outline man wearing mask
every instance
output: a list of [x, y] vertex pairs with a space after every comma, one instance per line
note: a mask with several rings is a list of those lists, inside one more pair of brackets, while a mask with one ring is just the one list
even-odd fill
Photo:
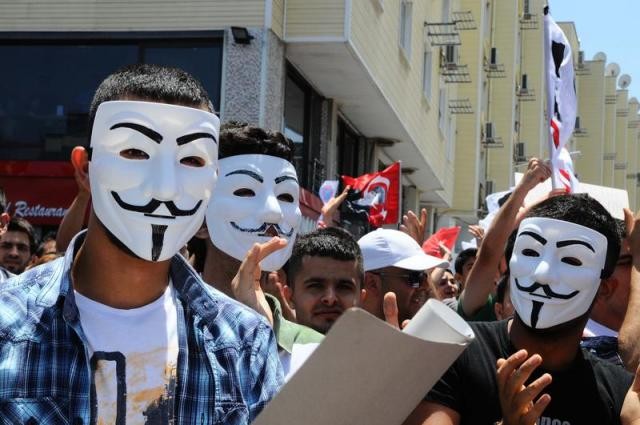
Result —
[[71, 156], [74, 167], [90, 186], [93, 206], [87, 230], [74, 238], [64, 257], [27, 272], [0, 287], [0, 383], [0, 416], [9, 423], [211, 423], [244, 424], [254, 419], [283, 382], [272, 330], [261, 316], [206, 286], [177, 252], [201, 225], [216, 178], [219, 122], [202, 85], [184, 71], [150, 65], [134, 65], [111, 74], [97, 89], [90, 112], [90, 148], [76, 148]]
[[[631, 383], [631, 375], [621, 368], [596, 358], [580, 346], [580, 337], [602, 279], [608, 278], [614, 269], [620, 248], [620, 241], [613, 218], [597, 201], [583, 194], [552, 197], [533, 207], [519, 225], [512, 248], [507, 250], [510, 273], [510, 293], [515, 312], [514, 318], [508, 321], [471, 323], [476, 338], [435, 386], [407, 423], [443, 424], [500, 423], [505, 424], [562, 423], [620, 424], [623, 401]], [[548, 172], [542, 164], [534, 164], [527, 174], [544, 180]], [[499, 215], [495, 224], [510, 229], [513, 222], [505, 214]]]

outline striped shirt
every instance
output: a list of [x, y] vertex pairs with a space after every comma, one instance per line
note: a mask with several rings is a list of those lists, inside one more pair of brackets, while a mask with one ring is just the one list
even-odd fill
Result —
[[[60, 424], [94, 424], [96, 419], [95, 388], [88, 355], [86, 338], [81, 327], [70, 278], [75, 245], [82, 242], [77, 239], [71, 244], [64, 257], [27, 271], [0, 284], [0, 417], [3, 423]], [[168, 400], [167, 418], [161, 423], [174, 424], [245, 424], [253, 420], [279, 389], [283, 381], [274, 334], [266, 321], [252, 311], [205, 284], [180, 256], [176, 255], [171, 261], [171, 276], [177, 295], [179, 353], [173, 400]]]

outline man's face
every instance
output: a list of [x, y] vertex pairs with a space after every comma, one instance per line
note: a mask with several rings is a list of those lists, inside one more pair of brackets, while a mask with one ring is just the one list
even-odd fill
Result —
[[523, 220], [519, 227], [510, 264], [510, 290], [511, 300], [519, 316], [528, 327], [543, 329], [548, 328], [576, 319], [587, 312], [597, 292], [606, 260], [607, 240], [605, 236], [589, 228], [565, 221], [547, 218], [534, 217]]
[[395, 292], [398, 308], [398, 318], [400, 323], [413, 317], [417, 312], [433, 294], [429, 285], [427, 276], [424, 272], [408, 270], [395, 267], [385, 267], [377, 274], [381, 277], [383, 295], [388, 292]]
[[436, 294], [437, 298], [441, 300], [447, 298], [455, 298], [458, 294], [458, 287], [454, 278], [453, 273], [446, 271], [442, 276], [439, 282], [436, 283]]
[[92, 152], [89, 167], [93, 208], [100, 221], [116, 238], [139, 257], [151, 261], [163, 261], [175, 255], [197, 231], [204, 219], [205, 210], [216, 180], [218, 131], [219, 121], [214, 114], [198, 109], [160, 103], [132, 101], [115, 101], [102, 103], [98, 108], [92, 132], [91, 145]]
[[6, 231], [0, 238], [0, 265], [13, 273], [18, 274], [23, 272], [31, 259], [31, 253], [28, 235], [26, 233], [19, 231]]
[[301, 212], [299, 206], [299, 186], [294, 165], [284, 159], [268, 155], [249, 154], [226, 157], [220, 161], [220, 174], [218, 183], [207, 211], [207, 225], [212, 242], [217, 248], [238, 260], [242, 260], [254, 243], [264, 243], [276, 235], [289, 241], [285, 248], [277, 251], [265, 258], [261, 263], [262, 270], [273, 271], [280, 269], [290, 256], [301, 219]]
[[293, 282], [289, 282], [291, 290], [291, 302], [295, 310], [298, 323], [312, 328], [321, 333], [325, 334], [342, 313], [347, 309], [359, 305], [361, 294], [360, 288], [361, 284], [356, 261], [346, 261], [336, 260], [328, 257], [310, 256], [304, 256], [300, 269], [295, 277]]

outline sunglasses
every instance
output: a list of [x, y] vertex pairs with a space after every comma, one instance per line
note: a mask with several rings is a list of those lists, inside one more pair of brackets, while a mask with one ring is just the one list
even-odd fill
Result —
[[426, 276], [426, 273], [422, 271], [407, 271], [407, 273], [398, 273], [382, 272], [378, 272], [372, 273], [384, 277], [395, 277], [402, 278], [408, 286], [415, 289], [420, 287], [422, 283]]

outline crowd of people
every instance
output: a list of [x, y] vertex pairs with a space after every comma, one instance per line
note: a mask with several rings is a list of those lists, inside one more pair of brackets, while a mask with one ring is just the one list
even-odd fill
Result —
[[[294, 144], [279, 132], [234, 122], [220, 124], [206, 92], [198, 81], [180, 69], [138, 64], [114, 72], [98, 87], [91, 106], [89, 145], [75, 148], [71, 158], [79, 191], [55, 235], [47, 234], [37, 243], [33, 227], [24, 218], [0, 215], [0, 416], [2, 423], [73, 424], [203, 423], [245, 424], [253, 421], [295, 371], [292, 358], [298, 345], [318, 346], [345, 310], [356, 306], [394, 327], [403, 328], [429, 299], [438, 299], [470, 323], [476, 338], [406, 419], [405, 424], [490, 424], [515, 425], [640, 424], [640, 379], [633, 380], [640, 358], [640, 291], [640, 220], [627, 210], [624, 221], [617, 220], [593, 197], [553, 192], [535, 205], [525, 205], [526, 194], [551, 175], [547, 163], [532, 158], [523, 178], [502, 203], [488, 229], [473, 228], [479, 246], [453, 254], [442, 244], [440, 257], [426, 254], [422, 247], [427, 231], [426, 211], [408, 211], [398, 229], [377, 229], [357, 238], [340, 226], [338, 211], [349, 187], [324, 205], [318, 229], [301, 235], [300, 187], [293, 162]], [[0, 190], [0, 213], [8, 203]]]

